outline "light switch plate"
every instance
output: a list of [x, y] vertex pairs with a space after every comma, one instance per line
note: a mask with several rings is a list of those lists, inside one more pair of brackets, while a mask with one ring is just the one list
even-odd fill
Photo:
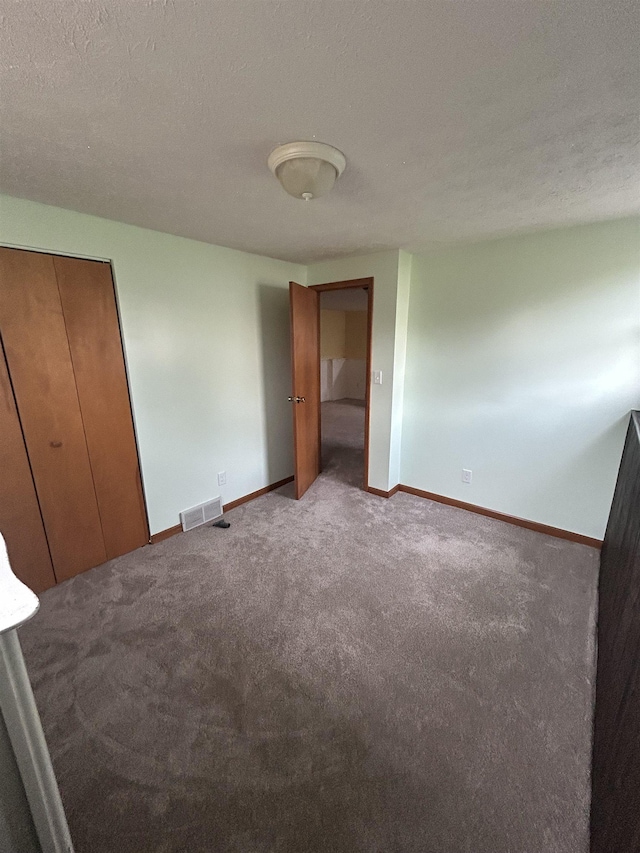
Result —
[[380, 370], [374, 370], [373, 373], [373, 383], [377, 385], [382, 385], [382, 371]]

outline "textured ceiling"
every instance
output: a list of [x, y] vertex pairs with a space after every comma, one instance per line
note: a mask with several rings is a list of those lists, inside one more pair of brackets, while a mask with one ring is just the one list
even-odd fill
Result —
[[[145, 0], [0, 0], [0, 190], [15, 195], [244, 250], [304, 262], [358, 252], [401, 247], [416, 251], [441, 243], [623, 215], [640, 210], [639, 173], [640, 3], [615, 0], [386, 0], [210, 0]], [[348, 168], [329, 196], [307, 203], [288, 197], [266, 168], [267, 155], [278, 143], [311, 138], [335, 145], [347, 154]]]

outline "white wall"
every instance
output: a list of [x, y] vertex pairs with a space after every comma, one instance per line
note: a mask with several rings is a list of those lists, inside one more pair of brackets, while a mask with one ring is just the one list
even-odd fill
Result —
[[394, 333], [394, 381], [391, 412], [391, 436], [389, 464], [389, 489], [401, 482], [401, 442], [403, 423], [404, 396], [408, 331], [408, 323], [412, 262], [412, 256], [404, 251], [399, 251], [398, 281], [396, 301], [396, 313]]
[[[306, 271], [304, 267], [5, 196], [0, 198], [0, 243], [111, 260], [115, 276], [151, 532], [156, 532], [177, 524], [179, 511], [218, 494], [227, 502], [293, 474], [291, 412], [286, 398], [291, 392], [288, 287], [289, 279], [305, 284]], [[228, 485], [218, 488], [216, 474], [226, 469]]]
[[365, 400], [366, 392], [366, 360], [350, 358], [328, 358], [321, 360], [320, 366], [321, 372], [321, 402], [346, 399]]
[[346, 358], [342, 372], [345, 378], [344, 385], [344, 396], [334, 398], [337, 399], [348, 399], [365, 401], [366, 395], [366, 384], [367, 380], [366, 359], [352, 358]]
[[[629, 219], [451, 248], [413, 259], [410, 300], [402, 444], [401, 480], [404, 484], [597, 538], [603, 537], [630, 409], [640, 407], [640, 219]], [[461, 481], [461, 468], [473, 469], [473, 483], [465, 486]]]
[[333, 399], [332, 395], [333, 385], [333, 372], [332, 359], [321, 358], [320, 363], [320, 399], [322, 403]]
[[[369, 484], [386, 491], [398, 482], [592, 536], [602, 537], [615, 478], [628, 411], [640, 404], [640, 219], [630, 219], [451, 248], [418, 258], [396, 250], [314, 264], [307, 268], [4, 196], [0, 198], [0, 243], [113, 261], [152, 534], [177, 523], [179, 510], [220, 493], [226, 502], [290, 475], [293, 471], [291, 430], [288, 280], [311, 284], [374, 276], [373, 369], [383, 370], [383, 386], [372, 386]], [[475, 472], [471, 487], [460, 483], [463, 466]], [[215, 474], [227, 470], [227, 486], [218, 488]]]
[[372, 349], [372, 370], [383, 370], [383, 385], [372, 385], [370, 426], [369, 485], [385, 491], [395, 484], [390, 481], [391, 471], [390, 466], [393, 453], [399, 453], [401, 438], [401, 422], [392, 416], [394, 393], [402, 385], [403, 375], [396, 371], [395, 359], [396, 321], [400, 254], [398, 250], [389, 251], [313, 264], [307, 268], [307, 281], [309, 285], [374, 276], [373, 332]]
[[[349, 290], [345, 291], [338, 290], [320, 293], [320, 352], [321, 402], [345, 399], [365, 400], [367, 372], [366, 365], [368, 330], [367, 311], [355, 310], [327, 309], [322, 306], [330, 299], [334, 302], [337, 294], [349, 294]], [[363, 291], [351, 289], [358, 297], [363, 296], [366, 304], [367, 297]]]

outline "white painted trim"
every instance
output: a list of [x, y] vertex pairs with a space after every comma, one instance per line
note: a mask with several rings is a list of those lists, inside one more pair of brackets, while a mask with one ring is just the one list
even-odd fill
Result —
[[73, 845], [51, 760], [16, 630], [12, 630], [0, 635], [0, 707], [28, 803], [42, 853], [73, 853]]

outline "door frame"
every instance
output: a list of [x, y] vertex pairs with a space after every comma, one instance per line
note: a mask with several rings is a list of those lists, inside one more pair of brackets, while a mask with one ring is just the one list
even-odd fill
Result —
[[[372, 347], [373, 331], [374, 277], [369, 277], [356, 279], [330, 282], [321, 284], [309, 285], [309, 289], [315, 290], [319, 293], [330, 291], [357, 288], [366, 289], [368, 298], [367, 313], [367, 341], [366, 364], [365, 414], [364, 453], [364, 468], [363, 487], [364, 491], [369, 491], [369, 455], [370, 433], [371, 388], [372, 380]], [[318, 322], [318, 369], [319, 373], [318, 390], [318, 439], [320, 451], [320, 467], [322, 471], [321, 412], [320, 349], [321, 345], [320, 338], [321, 306], [318, 298], [317, 318]]]

